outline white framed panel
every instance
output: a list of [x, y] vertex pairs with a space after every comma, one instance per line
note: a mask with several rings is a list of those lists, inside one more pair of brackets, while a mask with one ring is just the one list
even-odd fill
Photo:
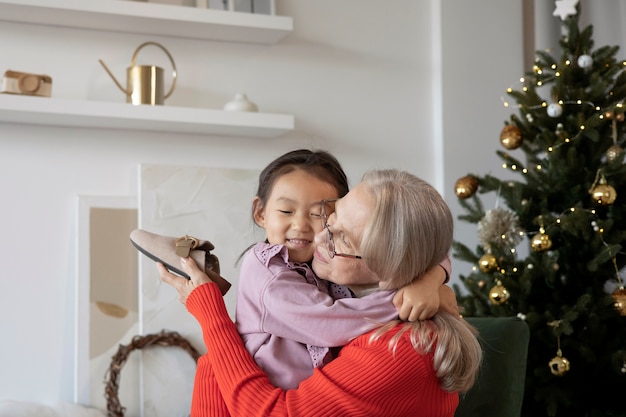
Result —
[[[76, 248], [75, 341], [74, 402], [106, 410], [104, 375], [110, 364], [111, 357], [121, 343], [127, 343], [138, 330], [138, 292], [137, 256], [128, 239], [128, 233], [137, 225], [137, 198], [130, 196], [87, 196], [79, 195], [76, 199]], [[137, 387], [129, 390], [135, 393], [130, 395], [119, 394], [120, 399], [130, 412], [138, 407], [138, 401], [132, 399], [138, 391], [138, 371], [132, 371], [139, 363], [139, 358], [132, 358], [126, 366], [131, 369], [125, 371], [124, 385]], [[131, 398], [125, 403], [125, 397]]]
[[[224, 297], [230, 316], [234, 318], [238, 276], [237, 260], [242, 252], [252, 244], [264, 238], [264, 232], [253, 226], [251, 215], [252, 202], [258, 180], [259, 170], [156, 164], [141, 164], [140, 168], [139, 213], [140, 228], [165, 236], [178, 237], [188, 234], [197, 238], [211, 241], [215, 247], [214, 254], [220, 258], [221, 275], [231, 282], [232, 287]], [[145, 417], [171, 417], [182, 410], [189, 411], [195, 368], [191, 367], [186, 354], [179, 350], [172, 350], [152, 358], [144, 357], [141, 375], [142, 391], [142, 412]], [[140, 284], [140, 319], [141, 333], [152, 334], [165, 330], [178, 332], [202, 353], [206, 351], [200, 327], [197, 322], [180, 302], [176, 291], [168, 285], [162, 283], [154, 262], [147, 257], [141, 256], [139, 264]]]

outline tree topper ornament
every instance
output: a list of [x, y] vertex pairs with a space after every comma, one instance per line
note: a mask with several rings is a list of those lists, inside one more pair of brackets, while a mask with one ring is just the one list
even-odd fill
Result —
[[553, 16], [559, 16], [563, 22], [567, 17], [572, 16], [577, 14], [576, 6], [580, 0], [556, 0], [556, 8], [554, 12], [553, 11]]

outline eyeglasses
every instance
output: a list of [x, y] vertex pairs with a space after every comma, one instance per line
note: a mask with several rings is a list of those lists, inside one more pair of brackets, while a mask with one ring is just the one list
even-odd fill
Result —
[[332, 260], [335, 256], [354, 259], [362, 259], [362, 257], [358, 255], [339, 253], [335, 251], [334, 237], [329, 225], [327, 222], [328, 215], [326, 210], [326, 206], [335, 205], [333, 204], [340, 199], [334, 199], [330, 200], [321, 200], [321, 218], [323, 226], [327, 233], [326, 245], [329, 255]]

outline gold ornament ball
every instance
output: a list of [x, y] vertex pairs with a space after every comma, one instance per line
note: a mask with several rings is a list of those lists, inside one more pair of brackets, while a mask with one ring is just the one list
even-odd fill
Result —
[[469, 175], [460, 178], [456, 181], [455, 186], [455, 194], [460, 198], [465, 199], [470, 197], [475, 194], [478, 188], [478, 180], [474, 177]]
[[608, 184], [599, 184], [592, 189], [591, 193], [592, 199], [596, 202], [601, 205], [609, 205], [613, 204], [617, 196], [615, 188]]
[[552, 247], [552, 242], [547, 234], [543, 233], [538, 233], [532, 238], [531, 245], [532, 249], [536, 252], [546, 251]]
[[494, 305], [500, 305], [506, 302], [510, 298], [510, 294], [508, 290], [502, 284], [498, 283], [498, 284], [490, 289], [489, 294], [489, 298]]
[[562, 376], [566, 374], [570, 369], [570, 364], [569, 360], [562, 356], [559, 355], [550, 360], [549, 365], [552, 374], [558, 376]]
[[523, 141], [522, 134], [521, 130], [517, 126], [511, 125], [506, 125], [502, 130], [500, 136], [500, 141], [503, 146], [507, 149], [511, 150], [516, 149], [521, 146]]
[[612, 145], [606, 152], [607, 161], [609, 162], [613, 162], [621, 158], [625, 150], [618, 145]]
[[485, 273], [491, 272], [497, 268], [497, 261], [495, 256], [491, 254], [487, 253], [488, 254], [485, 254], [480, 258], [478, 262], [480, 270]]
[[621, 316], [626, 316], [626, 289], [622, 287], [621, 287], [614, 291], [612, 295], [612, 296], [614, 300], [614, 305], [615, 307], [619, 312]]

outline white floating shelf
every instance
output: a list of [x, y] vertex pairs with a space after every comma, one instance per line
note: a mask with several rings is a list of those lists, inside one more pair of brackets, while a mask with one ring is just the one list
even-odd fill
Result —
[[42, 97], [0, 94], [0, 122], [35, 125], [148, 131], [250, 137], [275, 137], [294, 129], [294, 116], [290, 115], [250, 112], [241, 112], [168, 106], [133, 105], [126, 103], [119, 103], [61, 99]]
[[293, 21], [292, 17], [248, 13], [149, 3], [125, 0], [0, 0], [0, 20], [76, 28], [201, 39], [208, 40], [270, 44], [276, 43], [293, 30]]

